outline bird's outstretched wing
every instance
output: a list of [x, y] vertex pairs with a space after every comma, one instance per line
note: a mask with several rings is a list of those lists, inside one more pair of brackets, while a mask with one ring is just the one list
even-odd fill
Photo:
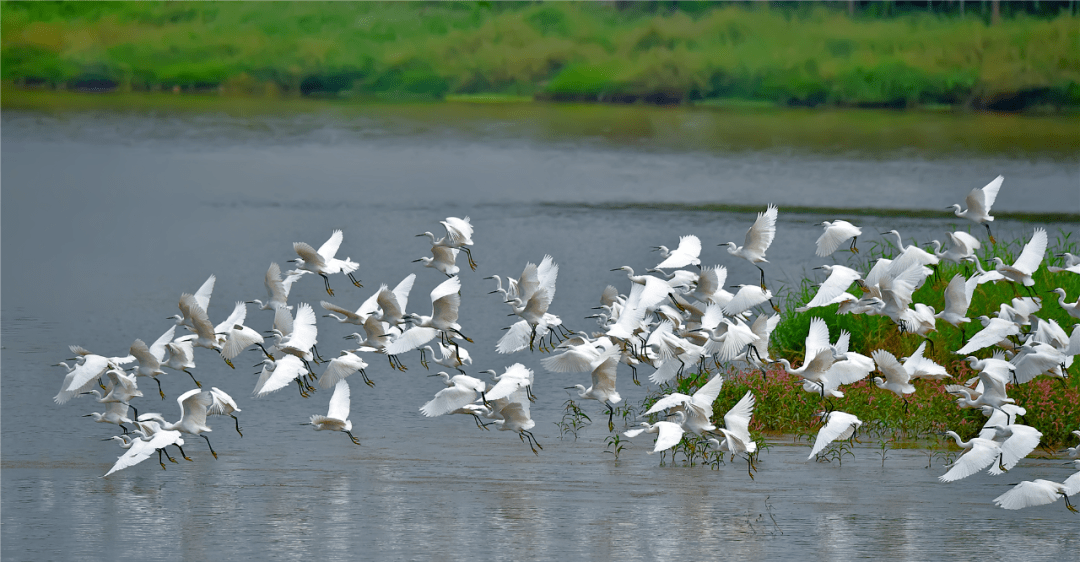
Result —
[[744, 248], [757, 254], [763, 255], [774, 240], [776, 229], [776, 223], [778, 212], [778, 208], [774, 205], [769, 205], [766, 211], [758, 214], [756, 221], [748, 231], [744, 243]]
[[331, 236], [317, 251], [318, 254], [328, 261], [334, 258], [343, 240], [343, 233], [340, 229], [333, 231]]
[[342, 421], [348, 420], [350, 409], [350, 388], [348, 384], [345, 380], [339, 380], [334, 387], [334, 392], [330, 400], [327, 417]]
[[1047, 235], [1045, 229], [1041, 228], [1036, 228], [1032, 238], [1023, 250], [1013, 265], [1014, 268], [1026, 274], [1030, 275], [1038, 268], [1042, 261], [1044, 256], [1047, 244]]

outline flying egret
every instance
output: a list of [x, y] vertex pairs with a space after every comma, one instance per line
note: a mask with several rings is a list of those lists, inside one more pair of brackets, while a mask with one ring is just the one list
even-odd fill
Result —
[[944, 309], [934, 316], [962, 329], [961, 324], [971, 322], [966, 316], [974, 291], [978, 284], [976, 278], [965, 279], [963, 275], [958, 273], [950, 281], [944, 292], [945, 304]]
[[264, 367], [253, 391], [259, 398], [285, 387], [295, 379], [299, 387], [301, 396], [307, 398], [314, 389], [303, 380], [303, 376], [309, 372], [302, 359], [294, 355], [287, 355], [277, 360], [265, 359], [260, 363]]
[[922, 378], [933, 380], [939, 380], [950, 377], [944, 367], [925, 357], [924, 352], [926, 345], [925, 340], [912, 355], [904, 359], [902, 363], [904, 368], [909, 374], [911, 379]]
[[950, 470], [938, 478], [942, 482], [950, 482], [967, 477], [988, 467], [996, 461], [1000, 461], [1001, 453], [1000, 444], [991, 439], [976, 437], [968, 441], [962, 441], [959, 435], [952, 431], [946, 431], [943, 435], [953, 438], [958, 446], [965, 450], [958, 459], [949, 466]]
[[[209, 303], [216, 280], [216, 275], [210, 275], [209, 277], [192, 296], [193, 300], [204, 312], [208, 310]], [[181, 314], [169, 317], [175, 319], [176, 325], [187, 327], [190, 331], [194, 332], [195, 328], [184, 304], [184, 296], [182, 295], [180, 303]], [[188, 296], [188, 293], [183, 294]]]
[[894, 229], [882, 234], [891, 234], [896, 236], [897, 240], [897, 247], [901, 253], [894, 261], [899, 260], [901, 256], [906, 254], [912, 257], [918, 263], [923, 266], [932, 265], [936, 265], [940, 261], [938, 257], [931, 253], [915, 245], [905, 246], [903, 242], [902, 237], [898, 231]]
[[122, 370], [122, 366], [136, 360], [134, 356], [118, 357], [106, 357], [91, 353], [87, 350], [77, 345], [72, 345], [68, 348], [78, 356], [76, 366], [69, 371], [64, 380], [60, 391], [54, 398], [54, 402], [61, 405], [65, 403], [75, 396], [87, 391], [95, 382], [100, 385], [100, 377], [110, 369]]
[[433, 361], [437, 364], [448, 368], [457, 370], [463, 374], [466, 374], [460, 367], [472, 364], [472, 359], [468, 351], [464, 348], [460, 346], [447, 346], [441, 342], [435, 341], [439, 348], [439, 353], [437, 356], [430, 345], [421, 346], [421, 363], [426, 369], [428, 366], [426, 359], [426, 354], [431, 354]]
[[464, 219], [456, 217], [447, 217], [445, 221], [440, 221], [447, 233], [444, 237], [438, 239], [430, 232], [424, 232], [416, 236], [427, 236], [431, 241], [432, 246], [440, 246], [465, 252], [471, 269], [475, 271], [477, 265], [473, 258], [469, 246], [474, 245], [472, 240], [473, 228], [470, 219], [467, 215]]
[[361, 283], [352, 274], [360, 265], [349, 258], [342, 260], [334, 258], [343, 240], [343, 231], [335, 230], [327, 241], [317, 250], [304, 242], [293, 242], [293, 249], [300, 257], [289, 261], [297, 264], [297, 269], [287, 273], [301, 276], [304, 272], [317, 274], [324, 279], [325, 288], [330, 297], [335, 295], [329, 284], [328, 274], [345, 273], [356, 287], [362, 287]]
[[[119, 457], [107, 473], [101, 477], [106, 477], [120, 470], [136, 465], [150, 457], [155, 451], [159, 452], [159, 459], [162, 469], [165, 469], [165, 465], [160, 459], [160, 453], [165, 451], [165, 446], [174, 445], [181, 447], [184, 443], [180, 432], [175, 430], [169, 431], [161, 430], [153, 433], [148, 439], [132, 438], [126, 442], [123, 437], [113, 437], [109, 439], [121, 441], [121, 446], [128, 450]], [[170, 457], [168, 459], [173, 462], [177, 462]]]
[[316, 316], [311, 306], [305, 302], [297, 305], [295, 318], [287, 309], [280, 308], [275, 311], [274, 327], [272, 331], [275, 343], [272, 349], [298, 358], [306, 365], [308, 361], [318, 358], [316, 345], [318, 332], [316, 322]]
[[629, 430], [623, 433], [625, 437], [632, 438], [644, 433], [652, 433], [658, 435], [653, 450], [647, 454], [652, 454], [669, 449], [679, 443], [682, 438], [684, 431], [682, 425], [678, 423], [665, 421], [660, 421], [654, 424], [650, 424], [647, 422], [641, 422], [641, 427]]
[[843, 440], [851, 438], [863, 422], [856, 416], [840, 411], [821, 412], [816, 415], [822, 418], [823, 426], [816, 436], [813, 447], [808, 459], [812, 459], [830, 443], [837, 440]]
[[350, 410], [350, 389], [348, 383], [343, 379], [336, 383], [333, 394], [330, 400], [327, 416], [312, 415], [309, 424], [313, 426], [313, 430], [327, 430], [345, 432], [355, 445], [360, 445], [359, 440], [351, 433], [352, 423], [348, 418]]
[[824, 265], [814, 269], [824, 269], [829, 277], [819, 285], [818, 291], [810, 301], [803, 305], [800, 310], [829, 305], [838, 297], [846, 292], [853, 283], [862, 281], [862, 275], [853, 269], [838, 265], [832, 266]]
[[713, 413], [713, 404], [718, 396], [724, 380], [722, 375], [717, 374], [691, 396], [679, 393], [673, 393], [663, 396], [644, 414], [648, 415], [670, 409], [672, 413], [679, 412], [684, 412], [686, 417], [682, 424], [685, 430], [700, 434], [717, 429], [710, 420]]
[[264, 282], [268, 296], [268, 300], [264, 302], [258, 299], [254, 299], [250, 301], [245, 301], [249, 304], [258, 304], [261, 310], [269, 310], [273, 311], [280, 307], [293, 308], [287, 302], [292, 283], [296, 281], [300, 275], [290, 275], [284, 280], [282, 280], [280, 266], [276, 263], [271, 263], [265, 275]]
[[455, 334], [472, 343], [471, 339], [460, 333], [461, 326], [457, 321], [461, 298], [459, 293], [461, 286], [459, 278], [454, 276], [440, 284], [431, 291], [432, 315], [424, 316], [413, 313], [404, 315], [414, 321], [414, 325], [389, 343], [386, 347], [386, 354], [391, 355], [398, 355], [418, 348], [440, 334], [451, 345], [457, 345], [448, 337], [448, 333]]
[[216, 387], [211, 387], [210, 393], [211, 399], [211, 403], [208, 407], [207, 412], [208, 415], [227, 415], [233, 418], [238, 434], [242, 437], [241, 429], [239, 425], [239, 420], [233, 413], [241, 411], [234, 399], [228, 394]]
[[193, 389], [176, 398], [181, 411], [181, 418], [176, 422], [168, 423], [160, 413], [149, 413], [139, 416], [139, 421], [154, 420], [159, 422], [163, 430], [177, 430], [181, 432], [203, 437], [206, 441], [214, 458], [217, 459], [218, 455], [213, 449], [205, 433], [213, 431], [206, 424], [207, 409], [213, 404], [214, 399], [210, 392]]
[[724, 441], [716, 443], [722, 450], [726, 450], [733, 455], [742, 453], [747, 455], [748, 465], [748, 473], [753, 480], [753, 455], [757, 449], [757, 444], [751, 439], [748, 426], [752, 415], [755, 402], [755, 398], [752, 391], [748, 390], [741, 400], [724, 415], [724, 427], [715, 429], [724, 436]]
[[82, 416], [85, 417], [94, 417], [94, 422], [101, 423], [109, 423], [118, 425], [126, 434], [128, 430], [122, 423], [134, 423], [127, 416], [130, 407], [127, 403], [115, 402], [110, 402], [106, 404], [106, 411], [101, 413], [95, 412]]
[[538, 455], [537, 448], [543, 449], [530, 430], [535, 426], [535, 422], [531, 419], [530, 408], [530, 401], [524, 389], [520, 389], [508, 397], [508, 403], [497, 412], [503, 417], [494, 421], [500, 431], [515, 431], [523, 442], [527, 441], [533, 453]]
[[[1061, 483], [1040, 479], [1029, 481], [1022, 481], [1011, 489], [993, 500], [995, 504], [1002, 508], [1013, 510], [1049, 504], [1054, 502], [1063, 496], [1065, 500], [1066, 508], [1075, 513], [1079, 510], [1069, 502], [1069, 496], [1080, 493], [1080, 472], [1076, 472]], [[1075, 461], [1079, 469], [1080, 461]]]
[[1020, 283], [1029, 288], [1034, 285], [1035, 281], [1032, 276], [1042, 262], [1047, 244], [1047, 235], [1044, 228], [1036, 228], [1031, 239], [1025, 246], [1020, 255], [1012, 265], [1006, 265], [1000, 257], [994, 257], [993, 261], [997, 264], [995, 270], [1008, 280], [1016, 283]]
[[323, 374], [317, 381], [318, 385], [324, 389], [329, 389], [335, 386], [339, 380], [343, 380], [350, 375], [356, 372], [360, 372], [361, 376], [369, 387], [374, 387], [374, 382], [371, 381], [364, 370], [368, 365], [362, 358], [348, 351], [341, 351], [340, 356], [333, 359], [329, 362]]
[[676, 269], [684, 267], [688, 265], [695, 265], [700, 266], [700, 261], [699, 256], [702, 248], [700, 240], [697, 236], [689, 235], [680, 237], [679, 247], [669, 251], [667, 247], [663, 246], [659, 246], [655, 248], [665, 259], [653, 268], [655, 269]]
[[447, 388], [442, 389], [430, 400], [419, 408], [420, 412], [427, 417], [441, 416], [452, 412], [474, 402], [480, 396], [487, 403], [484, 393], [488, 386], [484, 381], [467, 375], [457, 375], [451, 378], [446, 372], [440, 372], [432, 376], [439, 376], [443, 378]]
[[984, 315], [977, 318], [983, 323], [984, 328], [970, 338], [966, 344], [954, 353], [961, 355], [967, 355], [973, 352], [995, 344], [1005, 339], [1009, 336], [1020, 334], [1020, 326], [1011, 321], [998, 318], [990, 318]]
[[612, 347], [600, 355], [592, 362], [591, 377], [592, 385], [588, 388], [579, 383], [566, 389], [577, 389], [579, 398], [593, 399], [608, 407], [609, 419], [609, 431], [614, 431], [613, 417], [614, 406], [623, 400], [616, 389], [616, 376], [621, 352], [617, 347]]
[[431, 246], [432, 257], [423, 257], [413, 260], [414, 263], [418, 262], [422, 262], [423, 266], [435, 269], [450, 278], [460, 272], [460, 268], [456, 264], [456, 257], [459, 252], [459, 249], [436, 245]]
[[972, 189], [966, 197], [965, 202], [967, 209], [962, 210], [958, 203], [946, 208], [952, 209], [957, 217], [966, 218], [978, 224], [982, 224], [986, 229], [991, 243], [996, 244], [989, 225], [995, 219], [989, 213], [1004, 179], [1000, 174], [984, 187]]
[[727, 250], [730, 254], [746, 260], [759, 269], [761, 276], [760, 286], [763, 291], [767, 290], [764, 277], [764, 272], [757, 263], [768, 263], [765, 258], [765, 254], [775, 237], [778, 208], [774, 205], [769, 205], [766, 211], [758, 214], [756, 221], [747, 232], [743, 246], [739, 246], [734, 242], [728, 242], [719, 246], [728, 246]]
[[816, 240], [816, 255], [819, 257], [825, 257], [834, 253], [847, 240], [851, 238], [850, 251], [854, 253], [859, 253], [856, 244], [857, 239], [862, 233], [861, 228], [857, 227], [846, 221], [841, 220], [837, 220], [832, 222], [825, 221], [820, 224], [825, 227], [824, 233]]
[[723, 313], [729, 316], [735, 316], [765, 302], [769, 302], [772, 307], [776, 312], [780, 312], [779, 308], [771, 301], [772, 294], [769, 290], [756, 286], [739, 284], [739, 290], [735, 294], [732, 299], [723, 306]]
[[934, 254], [939, 260], [944, 260], [953, 262], [959, 264], [965, 261], [975, 261], [977, 257], [974, 252], [981, 247], [981, 243], [973, 236], [965, 232], [959, 231], [947, 233], [949, 246], [946, 251], [939, 251], [941, 246], [941, 242], [937, 240], [931, 241], [935, 247]]
[[[130, 347], [128, 352], [135, 358], [138, 363], [135, 373], [136, 375], [149, 377], [157, 383], [161, 399], [165, 397], [159, 381], [157, 377], [165, 372], [161, 369], [166, 361], [165, 357], [167, 350], [166, 346], [172, 342], [176, 326], [172, 326], [164, 333], [149, 347], [140, 339], [136, 339]], [[201, 386], [189, 371], [188, 373], [197, 386]]]

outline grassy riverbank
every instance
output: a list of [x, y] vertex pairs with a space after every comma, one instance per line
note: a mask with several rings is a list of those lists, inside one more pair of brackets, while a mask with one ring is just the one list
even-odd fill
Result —
[[943, 17], [921, 13], [884, 18], [849, 16], [845, 11], [819, 5], [789, 9], [723, 4], [653, 12], [598, 3], [183, 3], [3, 3], [2, 8], [2, 76], [7, 86], [129, 91], [171, 89], [257, 95], [369, 96], [400, 99], [508, 95], [562, 100], [670, 103], [724, 99], [757, 101], [772, 104], [880, 107], [951, 106], [1013, 110], [1080, 106], [1079, 18], [1065, 14], [1047, 19], [1016, 15], [992, 27], [979, 17]]

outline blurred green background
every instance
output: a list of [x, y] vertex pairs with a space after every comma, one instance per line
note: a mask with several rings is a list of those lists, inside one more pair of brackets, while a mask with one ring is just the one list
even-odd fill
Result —
[[664, 103], [731, 103], [876, 107], [951, 107], [1013, 111], [1057, 112], [1080, 107], [1080, 8], [1073, 2], [950, 2], [409, 2], [405, 3], [299, 2], [1, 2], [2, 78], [4, 92], [14, 87], [92, 91], [185, 91], [250, 96], [309, 96], [408, 99], [480, 98]]

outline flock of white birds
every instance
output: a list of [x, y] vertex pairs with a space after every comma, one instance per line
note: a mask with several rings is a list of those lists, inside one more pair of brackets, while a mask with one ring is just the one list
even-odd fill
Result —
[[[458, 323], [461, 284], [457, 256], [464, 251], [473, 270], [471, 219], [450, 217], [441, 222], [447, 235], [420, 234], [429, 238], [432, 256], [415, 260], [449, 277], [430, 292], [430, 315], [407, 312], [414, 273], [391, 289], [384, 284], [354, 311], [322, 300], [327, 317], [357, 326], [356, 346], [327, 361], [317, 352], [317, 314], [309, 303], [287, 304], [291, 286], [305, 276], [321, 276], [327, 295], [334, 296], [330, 276], [344, 274], [358, 288], [357, 262], [335, 258], [344, 236], [339, 229], [318, 249], [300, 241], [293, 244], [295, 268], [284, 272], [273, 262], [265, 274], [267, 301], [238, 302], [225, 320], [212, 324], [207, 312], [215, 282], [213, 274], [194, 294], [182, 294], [174, 324], [150, 345], [137, 338], [126, 356], [106, 357], [72, 345], [75, 365], [60, 363], [68, 372], [54, 401], [61, 405], [80, 395], [94, 395], [106, 411], [89, 414], [95, 421], [120, 425], [124, 434], [110, 438], [126, 449], [105, 476], [157, 455], [176, 463], [165, 447], [174, 445], [184, 459], [185, 435], [202, 437], [210, 448], [208, 416], [228, 415], [240, 434], [237, 401], [216, 387], [204, 391], [194, 375], [196, 347], [212, 352], [230, 365], [244, 350], [258, 350], [265, 359], [253, 393], [258, 398], [294, 384], [305, 398], [317, 387], [333, 390], [327, 413], [309, 417], [312, 429], [340, 431], [360, 446], [351, 429], [349, 376], [359, 372], [365, 383], [373, 386], [365, 371], [373, 354], [381, 354], [393, 369], [406, 370], [402, 358], [418, 352], [425, 368], [430, 360], [457, 374], [439, 373], [447, 386], [418, 408], [421, 415], [469, 414], [483, 430], [490, 425], [515, 433], [536, 453], [542, 448], [530, 431], [533, 371], [520, 363], [470, 376], [463, 370], [473, 364], [465, 345], [472, 343]], [[638, 368], [651, 367], [650, 381], [660, 385], [690, 372], [708, 375], [710, 366], [738, 363], [765, 373], [766, 365], [779, 364], [800, 380], [804, 390], [830, 398], [843, 398], [842, 387], [879, 372], [874, 384], [903, 398], [914, 392], [913, 378], [949, 378], [945, 368], [923, 356], [925, 343], [910, 357], [899, 359], [883, 348], [864, 356], [848, 349], [850, 334], [842, 332], [834, 343], [822, 318], [811, 320], [802, 365], [795, 369], [787, 358], [770, 358], [769, 339], [782, 317], [764, 311], [751, 320], [752, 310], [772, 301], [761, 265], [776, 233], [777, 207], [769, 206], [749, 228], [742, 246], [728, 241], [728, 254], [747, 260], [761, 271], [760, 281], [728, 292], [725, 266], [701, 266], [702, 241], [694, 235], [682, 236], [676, 248], [656, 247], [664, 259], [644, 275], [623, 266], [631, 287], [625, 295], [612, 285], [603, 289], [595, 318], [602, 329], [591, 334], [568, 331], [550, 310], [559, 269], [550, 255], [527, 265], [517, 278], [492, 275], [494, 290], [518, 319], [494, 345], [501, 355], [536, 349], [549, 354], [540, 362], [548, 371], [591, 373], [591, 385], [575, 385], [578, 395], [606, 405], [610, 432], [615, 405], [622, 401], [615, 384], [619, 364], [630, 367], [636, 384]], [[956, 433], [947, 431], [965, 451], [939, 479], [948, 483], [983, 470], [997, 475], [1013, 467], [1037, 447], [1042, 433], [1019, 422], [1026, 410], [1007, 395], [1006, 388], [1044, 375], [1062, 378], [1080, 348], [1080, 328], [1074, 326], [1070, 335], [1055, 322], [1039, 319], [1041, 300], [1032, 294], [1002, 306], [993, 317], [978, 316], [984, 327], [958, 351], [979, 375], [964, 384], [945, 386], [962, 408], [979, 408], [989, 418], [979, 436], [964, 443]], [[983, 283], [1014, 283], [1030, 291], [1047, 247], [1046, 231], [1037, 227], [1017, 260], [1009, 265], [997, 257], [994, 269], [985, 270], [974, 253], [982, 244], [967, 232], [949, 232], [947, 248], [935, 241], [933, 252], [900, 243], [897, 257], [878, 260], [866, 275], [841, 265], [821, 265], [829, 275], [802, 310], [839, 303], [839, 314], [887, 315], [903, 332], [925, 336], [939, 319], [955, 326], [965, 324], [972, 297]], [[629, 430], [623, 435], [657, 434], [653, 453], [674, 447], [687, 432], [705, 437], [717, 450], [747, 457], [749, 472], [757, 446], [748, 431], [756, 399], [750, 391], [724, 416], [721, 428], [713, 423], [713, 405], [725, 379], [717, 373], [692, 395], [673, 393], [658, 399], [645, 415], [662, 415], [664, 420]], [[157, 381], [167, 370], [186, 372], [198, 387], [177, 397], [181, 418], [171, 423], [160, 413], [136, 411], [139, 378]], [[994, 500], [1001, 508], [1014, 509], [1050, 503], [1063, 496], [1070, 511], [1069, 496], [1080, 492], [1080, 471], [1061, 483], [1039, 480], [1021, 483]], [[967, 279], [960, 273], [949, 282], [942, 312], [911, 299], [940, 260], [975, 263], [976, 272]], [[851, 438], [863, 421], [841, 410], [820, 412], [822, 425], [808, 458], [814, 458], [832, 441]], [[1000, 176], [983, 188], [972, 190], [955, 214], [991, 228], [989, 211], [1004, 178]], [[846, 245], [855, 253], [860, 228], [841, 220], [824, 223], [815, 254], [824, 258]], [[263, 333], [246, 325], [248, 303], [273, 313], [273, 328]], [[1067, 303], [1064, 289], [1055, 289], [1069, 315], [1080, 319], [1080, 302]], [[1080, 258], [1065, 253], [1067, 267], [1051, 269], [1080, 275]], [[985, 359], [971, 354], [997, 346]], [[1069, 449], [1069, 457], [1080, 458], [1080, 446]], [[847, 292], [856, 283], [861, 297]]]

